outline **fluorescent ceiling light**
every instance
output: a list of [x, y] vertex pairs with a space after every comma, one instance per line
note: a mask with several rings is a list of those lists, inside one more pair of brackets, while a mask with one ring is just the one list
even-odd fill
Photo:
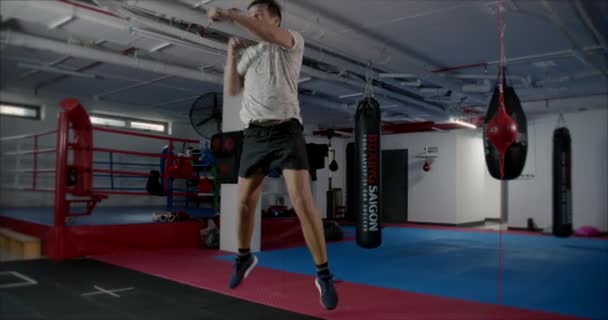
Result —
[[149, 51], [152, 52], [156, 52], [166, 48], [172, 45], [171, 43], [164, 43], [150, 49]]
[[0, 104], [0, 114], [5, 115], [16, 116], [34, 118], [37, 116], [37, 112], [33, 109], [16, 106], [2, 104], [1, 106]]
[[422, 84], [423, 83], [419, 80], [415, 80], [417, 81], [411, 81], [403, 82], [399, 83], [403, 86], [416, 87], [420, 87]]
[[60, 27], [68, 23], [74, 19], [74, 17], [72, 16], [67, 16], [65, 17], [55, 21], [48, 25], [48, 28], [52, 30]]
[[197, 8], [203, 5], [209, 4], [209, 3], [213, 1], [214, 0], [203, 0], [199, 2], [198, 3], [193, 5], [193, 8]]
[[344, 99], [354, 97], [362, 96], [364, 94], [362, 93], [353, 93], [351, 94], [347, 94], [339, 96], [340, 99]]
[[450, 122], [466, 127], [474, 129], [478, 128], [475, 125], [468, 122], [463, 121], [455, 119], [450, 119]]
[[313, 79], [310, 77], [303, 77], [299, 79], [299, 83], [303, 83], [311, 80]]
[[416, 75], [411, 74], [397, 73], [382, 73], [384, 74], [379, 74], [379, 77], [382, 78], [416, 78]]
[[108, 126], [117, 127], [126, 127], [126, 121], [117, 119], [107, 118], [96, 116], [90, 116], [90, 119], [92, 124]]
[[133, 121], [131, 122], [130, 123], [130, 127], [135, 129], [150, 130], [150, 131], [163, 132], [165, 131], [165, 126], [162, 124], [149, 123], [145, 122], [139, 122]]

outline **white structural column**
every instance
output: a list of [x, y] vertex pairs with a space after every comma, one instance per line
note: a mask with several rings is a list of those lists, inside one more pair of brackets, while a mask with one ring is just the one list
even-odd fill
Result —
[[[221, 204], [220, 223], [221, 227], [220, 236], [220, 250], [231, 252], [238, 252], [237, 234], [236, 234], [238, 194], [238, 184], [223, 184], [221, 187]], [[223, 114], [223, 119], [222, 128], [223, 132], [230, 132], [242, 130], [244, 126], [241, 121], [239, 115], [242, 99], [241, 97], [232, 97], [224, 95]], [[258, 201], [258, 205], [255, 212], [256, 217], [253, 235], [250, 249], [253, 253], [260, 251], [261, 228], [261, 201]]]

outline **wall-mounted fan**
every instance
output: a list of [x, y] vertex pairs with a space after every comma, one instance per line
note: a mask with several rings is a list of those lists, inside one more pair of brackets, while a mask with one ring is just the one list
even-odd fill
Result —
[[221, 132], [222, 119], [223, 99], [222, 93], [215, 92], [211, 92], [203, 95], [196, 99], [191, 106], [190, 115], [190, 121], [193, 128], [199, 135], [209, 141], [212, 137], [214, 135]]

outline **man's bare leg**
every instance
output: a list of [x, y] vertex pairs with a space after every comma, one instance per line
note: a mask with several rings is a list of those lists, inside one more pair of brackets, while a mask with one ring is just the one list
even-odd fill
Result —
[[310, 173], [306, 170], [293, 170], [285, 169], [283, 173], [291, 202], [300, 222], [304, 237], [311, 254], [316, 265], [320, 265], [327, 262], [326, 244], [323, 225], [320, 213], [314, 202], [312, 195], [310, 184]]
[[337, 292], [334, 287], [333, 277], [329, 269], [324, 229], [320, 213], [316, 206], [312, 197], [312, 193], [310, 187], [310, 175], [308, 170], [298, 170], [284, 169], [283, 174], [292, 204], [300, 222], [305, 240], [315, 263], [317, 271], [317, 276], [315, 280], [315, 284], [319, 291], [321, 303], [326, 309], [333, 309], [337, 306], [338, 300]]
[[255, 224], [255, 212], [260, 196], [265, 175], [260, 172], [247, 178], [239, 177], [238, 207], [237, 226], [237, 239], [239, 255], [230, 282], [230, 288], [234, 288], [238, 286], [244, 277], [245, 278], [257, 263], [257, 258], [251, 254], [250, 250], [251, 242]]
[[247, 178], [239, 177], [238, 206], [237, 229], [238, 245], [240, 249], [246, 249], [250, 248], [255, 222], [255, 210], [261, 194], [262, 186], [265, 176], [259, 173]]

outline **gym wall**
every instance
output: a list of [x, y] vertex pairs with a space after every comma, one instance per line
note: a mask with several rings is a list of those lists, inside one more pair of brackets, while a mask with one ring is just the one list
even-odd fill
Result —
[[[335, 151], [335, 159], [338, 164], [338, 170], [335, 172], [331, 172], [332, 180], [332, 187], [342, 189], [342, 203], [345, 207], [347, 198], [346, 189], [346, 147], [349, 142], [351, 142], [350, 139], [338, 138], [332, 138], [332, 147]], [[327, 217], [326, 202], [327, 198], [326, 193], [328, 189], [328, 173], [329, 171], [326, 157], [325, 169], [317, 170], [317, 179], [313, 184], [313, 190], [316, 205], [320, 211], [322, 218]], [[307, 136], [306, 139], [307, 143], [326, 144], [328, 143], [328, 138], [320, 137]]]
[[[59, 96], [55, 97], [50, 96], [38, 97], [20, 92], [2, 90], [0, 96], [3, 101], [36, 105], [43, 105], [42, 120], [31, 120], [9, 117], [0, 117], [0, 136], [11, 136], [57, 129], [58, 115], [60, 111], [59, 102], [66, 97]], [[122, 135], [118, 140], [116, 135], [102, 132], [95, 132], [94, 139], [96, 146], [153, 153], [160, 153], [166, 142], [149, 139], [130, 137], [126, 139]], [[7, 207], [40, 207], [51, 206], [53, 199], [53, 193], [3, 191], [0, 197], [0, 206]], [[114, 105], [103, 101], [80, 100], [88, 111], [93, 112], [120, 113], [122, 116], [155, 120], [171, 121], [172, 119], [163, 119], [161, 115], [156, 115], [149, 110], [145, 110], [145, 115], [133, 112], [134, 107]], [[111, 206], [118, 205], [122, 206], [165, 205], [167, 200], [163, 197], [142, 197], [112, 196], [107, 200], [103, 201], [99, 206]], [[14, 181], [14, 174], [8, 171], [15, 169], [15, 157], [3, 157], [0, 171], [1, 183], [5, 185], [12, 185]], [[145, 179], [118, 179], [115, 180], [115, 187], [136, 187], [140, 186], [145, 191]], [[153, 163], [161, 161], [157, 159], [118, 155], [114, 155], [114, 161]], [[54, 174], [40, 174], [38, 178], [40, 188], [54, 188]], [[54, 155], [40, 155], [38, 168], [54, 168], [55, 162]], [[49, 147], [55, 147], [55, 136], [42, 137], [40, 148]], [[110, 185], [108, 178], [95, 178], [95, 186], [104, 188]], [[180, 126], [190, 125], [172, 122], [172, 132], [188, 132]], [[32, 168], [32, 158], [25, 156], [21, 162], [22, 168]], [[95, 161], [109, 161], [108, 153], [95, 153]], [[21, 186], [31, 184], [31, 175], [21, 174]], [[146, 172], [151, 169], [136, 167], [128, 168], [122, 167], [121, 169]], [[14, 151], [15, 147], [3, 142], [0, 149], [4, 150], [8, 149]], [[33, 149], [33, 144], [21, 144], [22, 149]], [[108, 169], [107, 165], [95, 165], [94, 167]]]
[[[572, 161], [573, 227], [577, 228], [584, 225], [593, 226], [603, 231], [608, 231], [608, 109], [597, 109], [588, 111], [564, 114], [567, 126], [570, 130], [572, 141]], [[558, 114], [529, 119], [529, 158], [523, 171], [535, 176], [530, 179], [511, 182], [509, 189], [509, 227], [526, 227], [528, 218], [533, 218], [538, 227], [550, 230], [552, 222], [552, 146], [553, 132], [558, 122]]]
[[[408, 218], [409, 222], [437, 223], [448, 224], [459, 224], [482, 221], [487, 218], [499, 218], [499, 183], [492, 178], [487, 171], [483, 157], [483, 144], [480, 130], [475, 131], [467, 130], [456, 130], [443, 132], [428, 132], [388, 135], [382, 137], [382, 150], [399, 149], [409, 149], [409, 171]], [[428, 173], [422, 170], [426, 159], [416, 158], [417, 154], [423, 153], [425, 145], [436, 146], [439, 150], [439, 156], [432, 162], [432, 168]]]
[[[482, 138], [482, 132], [479, 128], [478, 130], [459, 130], [454, 132], [456, 136], [456, 196], [458, 208], [457, 213], [459, 223], [475, 222], [482, 221], [487, 218], [500, 218], [500, 182], [492, 178], [488, 170], [485, 162]], [[441, 153], [440, 157], [445, 156]]]

